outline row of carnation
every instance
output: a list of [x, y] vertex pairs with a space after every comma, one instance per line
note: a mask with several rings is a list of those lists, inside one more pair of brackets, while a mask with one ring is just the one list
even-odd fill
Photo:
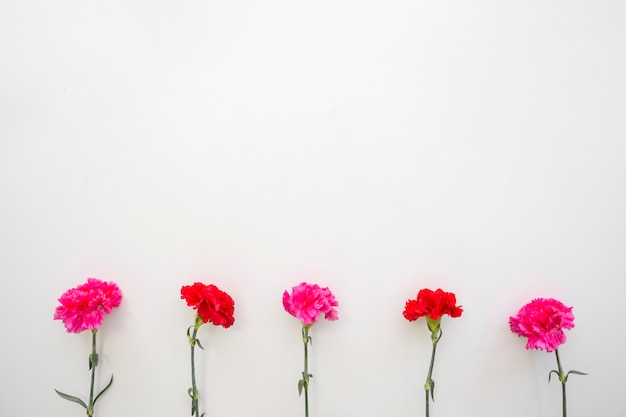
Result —
[[[114, 381], [112, 375], [109, 383], [94, 397], [94, 376], [98, 361], [96, 349], [96, 335], [106, 315], [121, 304], [122, 294], [117, 284], [89, 277], [87, 282], [69, 290], [62, 294], [54, 314], [54, 320], [62, 320], [68, 332], [78, 333], [90, 329], [92, 333], [92, 351], [89, 357], [89, 367], [92, 373], [89, 400], [85, 402], [81, 398], [57, 391], [58, 395], [85, 408], [88, 417], [93, 417], [95, 403]], [[566, 340], [564, 329], [574, 328], [572, 308], [552, 298], [537, 298], [522, 307], [518, 314], [509, 318], [510, 328], [514, 333], [528, 338], [526, 349], [544, 349], [549, 352], [556, 351], [558, 369], [550, 372], [557, 374], [563, 385], [563, 415], [566, 416], [565, 393], [565, 383], [570, 373], [583, 374], [577, 371], [563, 372], [557, 348]], [[200, 417], [198, 400], [200, 396], [196, 386], [195, 367], [195, 347], [203, 348], [196, 334], [201, 325], [208, 322], [229, 329], [234, 323], [235, 302], [231, 296], [214, 285], [197, 282], [191, 285], [184, 285], [181, 289], [181, 298], [196, 311], [194, 323], [187, 331], [188, 340], [191, 347], [192, 385], [188, 390], [191, 401], [191, 414]], [[311, 339], [308, 332], [321, 316], [332, 322], [338, 319], [338, 302], [329, 288], [303, 282], [288, 291], [284, 291], [282, 301], [285, 310], [301, 322], [304, 351], [304, 370], [298, 384], [298, 392], [305, 395], [305, 417], [309, 416], [308, 387], [312, 376], [308, 370], [308, 349]], [[429, 370], [424, 387], [425, 391], [426, 417], [429, 417], [429, 400], [434, 394], [434, 383], [432, 376], [436, 347], [441, 338], [441, 318], [445, 315], [454, 318], [462, 316], [463, 310], [457, 303], [455, 294], [441, 290], [420, 289], [416, 298], [407, 300], [403, 313], [407, 320], [414, 321], [423, 316], [430, 331], [433, 347]]]
[[[64, 292], [59, 299], [60, 305], [55, 309], [54, 320], [62, 320], [68, 332], [79, 333], [85, 330], [94, 330], [101, 326], [105, 316], [121, 304], [122, 294], [117, 284], [90, 277], [85, 283]], [[517, 315], [510, 318], [511, 330], [521, 336], [528, 337], [527, 349], [543, 349], [552, 352], [567, 339], [562, 329], [570, 329], [574, 327], [572, 308], [554, 299], [539, 298], [524, 306]], [[307, 326], [314, 324], [323, 313], [325, 319], [333, 321], [338, 319], [337, 307], [338, 303], [329, 288], [304, 282], [292, 288], [291, 292], [285, 291], [282, 299], [285, 310]], [[227, 328], [234, 324], [234, 301], [231, 296], [214, 285], [197, 282], [192, 285], [186, 285], [181, 287], [181, 298], [196, 310], [198, 316], [204, 324], [208, 322]], [[460, 317], [463, 311], [462, 307], [456, 305], [456, 297], [454, 293], [438, 290], [421, 289], [415, 299], [409, 299], [406, 303], [403, 315], [409, 322], [428, 315], [429, 320], [439, 320], [444, 314], [454, 318]]]

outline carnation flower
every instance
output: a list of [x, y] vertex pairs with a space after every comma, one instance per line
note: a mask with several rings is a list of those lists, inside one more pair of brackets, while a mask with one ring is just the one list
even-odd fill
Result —
[[435, 291], [428, 289], [421, 289], [418, 294], [416, 299], [407, 300], [403, 314], [406, 319], [410, 321], [414, 321], [421, 317], [425, 317], [427, 326], [431, 333], [432, 349], [430, 364], [428, 374], [424, 385], [425, 393], [425, 416], [429, 417], [429, 395], [434, 402], [434, 393], [435, 383], [432, 377], [437, 345], [441, 338], [442, 334], [440, 326], [442, 315], [448, 315], [454, 318], [462, 316], [463, 309], [459, 306], [456, 306], [456, 297], [454, 293], [449, 293], [439, 289]]
[[214, 285], [207, 285], [197, 282], [190, 286], [183, 286], [181, 289], [181, 299], [185, 300], [187, 304], [197, 310], [197, 314], [201, 318], [203, 323], [210, 322], [216, 325], [220, 325], [226, 328], [230, 327], [234, 322], [234, 301], [227, 293], [220, 290]]
[[406, 302], [405, 309], [403, 313], [404, 317], [409, 321], [413, 321], [421, 317], [428, 315], [431, 320], [436, 320], [446, 314], [453, 318], [460, 317], [463, 311], [461, 307], [456, 305], [456, 298], [454, 293], [443, 292], [440, 288], [433, 292], [431, 289], [421, 289], [418, 294], [416, 299], [411, 299]]
[[517, 334], [528, 338], [526, 349], [539, 349], [551, 352], [555, 350], [566, 341], [566, 336], [563, 330], [574, 328], [574, 316], [572, 312], [572, 307], [567, 307], [560, 301], [550, 298], [537, 298], [522, 307], [516, 316], [510, 317], [509, 322], [511, 331]]
[[302, 338], [304, 349], [304, 368], [302, 372], [302, 377], [298, 382], [298, 391], [301, 396], [303, 390], [305, 394], [305, 417], [309, 417], [309, 404], [308, 391], [311, 375], [308, 369], [308, 347], [312, 339], [309, 335], [310, 329], [317, 321], [321, 313], [328, 321], [333, 321], [338, 319], [338, 314], [336, 308], [338, 304], [334, 296], [327, 287], [322, 288], [315, 284], [310, 284], [303, 282], [292, 288], [291, 295], [285, 290], [283, 294], [283, 305], [285, 310], [290, 314], [301, 321], [302, 327]]
[[196, 281], [192, 286], [181, 286], [181, 299], [185, 300], [187, 304], [197, 310], [194, 325], [187, 328], [187, 336], [191, 351], [191, 371], [192, 387], [187, 392], [191, 399], [191, 416], [202, 417], [205, 413], [200, 414], [199, 409], [199, 402], [200, 394], [197, 388], [195, 366], [195, 350], [196, 344], [199, 348], [204, 349], [197, 336], [198, 330], [205, 323], [210, 322], [217, 326], [222, 326], [227, 329], [234, 324], [234, 302], [231, 296], [214, 285], [206, 285]]
[[109, 389], [113, 382], [113, 374], [106, 386], [98, 393], [94, 392], [95, 371], [99, 363], [97, 349], [96, 336], [105, 316], [120, 305], [122, 297], [119, 287], [114, 282], [106, 282], [93, 278], [88, 278], [87, 282], [63, 293], [59, 299], [61, 305], [56, 308], [53, 318], [55, 320], [62, 320], [68, 332], [79, 333], [90, 328], [92, 335], [92, 349], [89, 358], [89, 367], [91, 374], [90, 394], [87, 403], [78, 397], [64, 393], [55, 389], [56, 393], [62, 398], [80, 405], [85, 409], [88, 417], [93, 417], [95, 404], [102, 394]]
[[310, 284], [303, 282], [292, 288], [292, 293], [284, 292], [283, 297], [283, 305], [285, 310], [290, 314], [298, 319], [305, 325], [311, 325], [317, 322], [319, 315], [323, 313], [326, 320], [333, 321], [338, 319], [338, 314], [335, 308], [338, 304], [334, 296], [328, 288], [321, 288], [316, 284]]
[[56, 308], [54, 315], [54, 320], [62, 320], [68, 332], [79, 333], [88, 329], [92, 330], [100, 327], [105, 316], [110, 313], [112, 309], [120, 305], [122, 297], [119, 287], [114, 282], [105, 282], [95, 278], [88, 278], [87, 282], [74, 288], [68, 290], [57, 300], [62, 304]]
[[555, 353], [558, 368], [549, 372], [548, 382], [553, 374], [558, 377], [562, 385], [562, 416], [567, 417], [566, 394], [566, 383], [570, 374], [587, 375], [581, 371], [572, 370], [564, 373], [559, 353], [559, 346], [566, 342], [565, 329], [572, 329], [574, 325], [574, 316], [572, 312], [573, 307], [568, 307], [558, 300], [550, 298], [537, 298], [522, 307], [516, 316], [510, 316], [509, 321], [511, 331], [521, 336], [528, 337], [526, 349], [544, 350]]

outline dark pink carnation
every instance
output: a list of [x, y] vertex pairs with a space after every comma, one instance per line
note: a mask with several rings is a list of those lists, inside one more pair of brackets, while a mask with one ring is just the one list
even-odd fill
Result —
[[572, 307], [568, 307], [559, 301], [554, 299], [538, 298], [522, 307], [516, 316], [510, 317], [509, 322], [511, 331], [517, 334], [528, 338], [526, 349], [545, 349], [548, 353], [555, 350], [566, 341], [566, 336], [563, 330], [574, 328], [574, 316], [572, 312]]
[[324, 314], [326, 319], [332, 321], [338, 319], [338, 314], [335, 308], [339, 305], [334, 296], [328, 288], [321, 288], [316, 284], [310, 284], [303, 282], [292, 288], [292, 293], [284, 292], [283, 297], [283, 305], [286, 311], [301, 321], [305, 325], [310, 325], [316, 322], [320, 314]]
[[210, 322], [216, 325], [220, 325], [227, 328], [233, 325], [234, 321], [234, 300], [226, 292], [222, 291], [214, 285], [207, 285], [197, 282], [190, 286], [181, 286], [181, 299], [185, 300], [187, 304], [197, 310], [197, 315], [202, 319], [203, 323]]
[[62, 320], [68, 332], [80, 333], [85, 330], [92, 329], [98, 329], [101, 325], [105, 316], [110, 313], [112, 309], [120, 305], [122, 297], [119, 287], [114, 282], [106, 282], [93, 278], [88, 278], [87, 282], [63, 293], [58, 301], [62, 304], [56, 308], [54, 315], [54, 320]]

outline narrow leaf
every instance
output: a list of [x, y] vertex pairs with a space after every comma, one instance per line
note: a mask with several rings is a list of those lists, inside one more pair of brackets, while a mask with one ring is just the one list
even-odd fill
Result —
[[195, 341], [199, 348], [204, 350], [204, 348], [200, 342], [200, 340], [199, 339], [195, 339]]
[[112, 385], [113, 381], [113, 375], [111, 375], [111, 377], [107, 385], [98, 393], [93, 402], [95, 404], [99, 397]]
[[588, 375], [587, 373], [579, 372], [581, 371], [570, 370], [567, 375], [569, 376], [569, 374], [584, 375]]
[[551, 380], [551, 376], [553, 372], [558, 377], [560, 377], [559, 374], [557, 370], [551, 370], [549, 373], [549, 383]]
[[435, 382], [435, 381], [431, 379], [431, 387], [430, 391], [431, 395], [431, 400], [432, 398], [433, 402], [435, 401], [434, 398]]
[[189, 388], [188, 391], [187, 390], [189, 396], [193, 399], [194, 397], [193, 392], [193, 388]]
[[298, 388], [299, 396], [301, 396], [302, 392], [305, 382], [304, 380], [299, 380], [298, 383]]
[[91, 371], [92, 366], [95, 367], [99, 366], [98, 365], [98, 355], [97, 353], [95, 354], [91, 354], [89, 357], [90, 366], [89, 368]]
[[87, 406], [80, 398], [63, 393], [55, 389], [55, 392], [61, 397], [69, 401], [74, 402], [82, 406], [83, 408], [87, 409]]

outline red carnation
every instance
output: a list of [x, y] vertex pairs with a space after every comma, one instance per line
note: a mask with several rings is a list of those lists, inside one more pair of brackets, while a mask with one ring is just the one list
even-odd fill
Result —
[[426, 417], [429, 417], [429, 395], [434, 402], [434, 391], [435, 383], [432, 377], [436, 348], [442, 336], [441, 325], [441, 317], [446, 314], [453, 318], [461, 316], [463, 310], [460, 306], [456, 306], [456, 297], [454, 293], [449, 293], [438, 289], [434, 292], [429, 289], [421, 289], [418, 294], [416, 299], [411, 299], [406, 302], [405, 309], [403, 313], [404, 317], [410, 321], [414, 321], [424, 316], [426, 320], [427, 326], [431, 333], [432, 351], [429, 370], [424, 387], [426, 395], [425, 400]]
[[461, 307], [456, 305], [456, 297], [454, 293], [446, 292], [440, 289], [433, 291], [429, 289], [421, 289], [418, 294], [416, 299], [407, 300], [403, 314], [406, 319], [410, 321], [414, 321], [421, 317], [428, 315], [431, 320], [436, 320], [446, 314], [453, 318], [460, 317], [463, 311]]
[[206, 413], [200, 414], [198, 405], [198, 401], [200, 394], [197, 388], [195, 366], [195, 345], [203, 349], [200, 341], [197, 337], [197, 333], [201, 325], [209, 321], [215, 325], [220, 325], [227, 328], [233, 325], [234, 321], [234, 301], [227, 293], [220, 290], [214, 285], [207, 285], [197, 282], [190, 286], [181, 286], [181, 299], [185, 300], [189, 306], [193, 307], [197, 312], [194, 325], [189, 327], [187, 331], [187, 336], [191, 349], [192, 387], [187, 390], [192, 402], [191, 411], [192, 416], [200, 417]]
[[219, 290], [214, 284], [207, 285], [197, 282], [190, 286], [185, 286], [181, 287], [181, 299], [185, 300], [187, 304], [197, 310], [197, 313], [204, 323], [209, 321], [215, 325], [220, 325], [227, 328], [234, 324], [234, 301], [226, 292]]

